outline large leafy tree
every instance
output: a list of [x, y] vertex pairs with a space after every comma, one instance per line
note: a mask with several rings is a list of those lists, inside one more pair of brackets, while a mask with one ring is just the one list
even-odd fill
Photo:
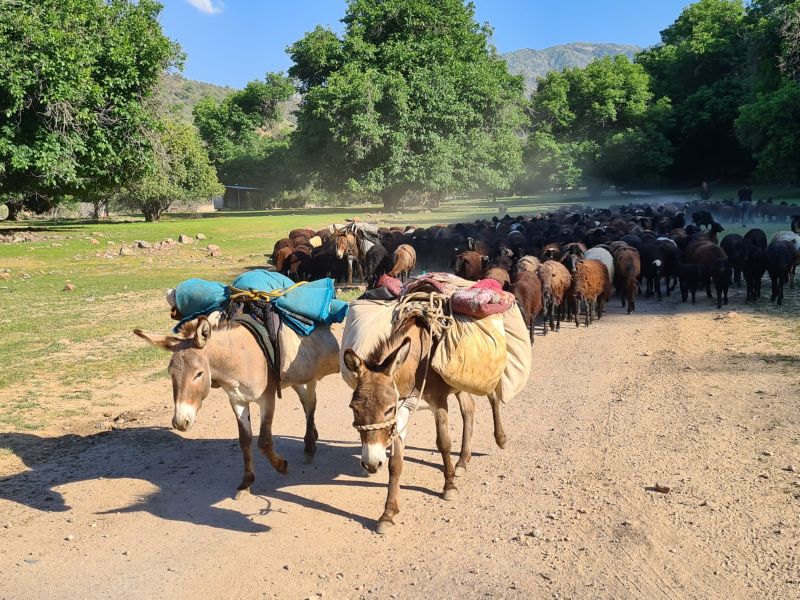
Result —
[[290, 185], [293, 180], [289, 164], [289, 136], [287, 131], [280, 129], [283, 116], [281, 105], [291, 98], [294, 88], [290, 79], [279, 73], [269, 73], [263, 81], [252, 81], [242, 90], [234, 92], [220, 102], [208, 96], [196, 105], [193, 112], [195, 123], [221, 180], [228, 184], [242, 184], [264, 188], [268, 195], [274, 196]]
[[566, 188], [599, 183], [621, 186], [653, 181], [670, 161], [671, 146], [661, 132], [662, 123], [669, 121], [669, 102], [665, 99], [654, 100], [649, 84], [649, 77], [642, 67], [621, 56], [598, 60], [583, 68], [568, 68], [560, 72], [552, 72], [539, 80], [538, 88], [532, 99], [532, 131], [527, 145], [528, 184], [540, 187]]
[[800, 0], [760, 0], [750, 5], [748, 17], [750, 28], [748, 38], [750, 50], [750, 96], [740, 108], [736, 128], [739, 140], [753, 152], [757, 167], [755, 173], [762, 180], [797, 181], [800, 177]]
[[318, 28], [287, 49], [295, 62], [289, 72], [305, 93], [298, 117], [298, 154], [316, 181], [327, 189], [379, 196], [389, 208], [414, 195], [440, 196], [453, 191], [494, 191], [508, 188], [521, 170], [522, 142], [520, 134], [524, 124], [522, 79], [512, 75], [489, 41], [490, 29], [475, 22], [474, 7], [460, 0], [349, 0], [342, 39], [329, 30]]
[[661, 43], [639, 54], [637, 60], [651, 76], [653, 92], [657, 95], [670, 97], [675, 119], [667, 134], [675, 147], [675, 161], [668, 173], [674, 181], [694, 182], [719, 178], [733, 179], [747, 177], [753, 166], [751, 154], [737, 138], [734, 124], [738, 111], [748, 92], [746, 67], [748, 55], [748, 47], [746, 11], [743, 0], [700, 0], [684, 9], [676, 21], [661, 33]]
[[152, 166], [143, 176], [125, 188], [120, 195], [120, 202], [125, 206], [139, 210], [143, 213], [147, 221], [159, 220], [162, 213], [174, 203], [187, 204], [210, 198], [223, 192], [224, 188], [218, 181], [215, 169], [210, 163], [208, 156], [195, 129], [190, 125], [168, 120], [163, 122], [150, 141], [152, 156], [148, 162]]
[[146, 172], [150, 153], [149, 133], [156, 124], [156, 118], [146, 105], [163, 71], [180, 59], [177, 46], [164, 35], [157, 20], [162, 5], [151, 0], [15, 0], [3, 2], [0, 8], [0, 197], [53, 202], [67, 194], [95, 193], [100, 189], [111, 189]]

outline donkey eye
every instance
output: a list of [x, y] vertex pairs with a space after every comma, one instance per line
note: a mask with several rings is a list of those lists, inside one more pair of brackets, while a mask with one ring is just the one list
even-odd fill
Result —
[[387, 416], [394, 412], [396, 408], [395, 406], [391, 406], [390, 408], [385, 411], [384, 416]]
[[199, 371], [195, 376], [194, 379], [196, 380], [200, 378], [203, 374], [204, 373], [203, 371]]

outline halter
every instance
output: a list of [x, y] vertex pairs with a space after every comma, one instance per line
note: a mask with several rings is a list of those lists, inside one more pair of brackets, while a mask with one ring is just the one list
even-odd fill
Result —
[[405, 433], [424, 395], [428, 375], [432, 359], [432, 353], [434, 342], [434, 337], [440, 337], [445, 330], [452, 326], [454, 319], [444, 308], [448, 298], [443, 294], [436, 292], [416, 292], [405, 295], [401, 300], [397, 310], [396, 322], [400, 322], [403, 315], [407, 313], [414, 313], [424, 318], [428, 325], [429, 342], [425, 369], [419, 394], [411, 412], [402, 430], [398, 431], [396, 426], [397, 420], [397, 413], [411, 396], [402, 399], [395, 381], [391, 379], [392, 385], [397, 397], [395, 416], [388, 420], [372, 424], [358, 425], [353, 421], [353, 427], [358, 431], [376, 431], [391, 428], [387, 444], [388, 448]]

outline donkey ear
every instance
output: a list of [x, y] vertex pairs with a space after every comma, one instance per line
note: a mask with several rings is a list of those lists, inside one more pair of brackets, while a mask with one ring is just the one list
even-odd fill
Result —
[[351, 349], [347, 349], [343, 356], [345, 365], [348, 370], [360, 377], [366, 369], [361, 358]]
[[411, 339], [407, 336], [398, 348], [393, 351], [383, 362], [380, 368], [387, 377], [392, 377], [408, 357], [411, 345]]
[[156, 347], [168, 351], [174, 351], [183, 340], [177, 337], [150, 333], [147, 333], [139, 329], [135, 329], [133, 333], [147, 342]]
[[211, 326], [206, 316], [201, 316], [198, 320], [193, 342], [194, 346], [199, 349], [204, 348], [211, 335]]

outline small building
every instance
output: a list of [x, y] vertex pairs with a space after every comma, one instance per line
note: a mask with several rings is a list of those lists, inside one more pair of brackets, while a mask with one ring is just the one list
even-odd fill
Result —
[[226, 185], [224, 194], [222, 198], [214, 200], [214, 207], [218, 210], [222, 209], [229, 210], [265, 210], [270, 208], [270, 203], [262, 188], [251, 187], [235, 185]]

